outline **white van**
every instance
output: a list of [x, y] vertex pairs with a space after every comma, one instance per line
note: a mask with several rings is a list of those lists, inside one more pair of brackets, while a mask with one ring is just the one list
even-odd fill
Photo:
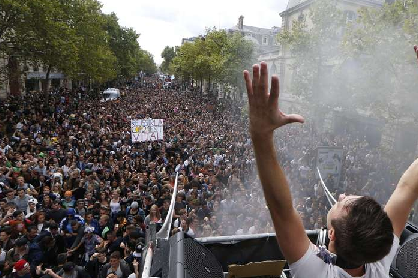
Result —
[[102, 94], [102, 101], [105, 101], [112, 100], [120, 98], [121, 94], [120, 95], [120, 90], [115, 88], [107, 88]]

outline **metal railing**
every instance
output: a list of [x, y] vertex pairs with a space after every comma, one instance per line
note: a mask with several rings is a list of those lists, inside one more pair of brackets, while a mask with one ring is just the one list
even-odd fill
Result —
[[177, 195], [178, 185], [178, 172], [176, 175], [174, 187], [170, 205], [168, 213], [164, 222], [160, 230], [156, 233], [155, 224], [152, 229], [148, 229], [147, 239], [146, 242], [147, 250], [144, 254], [143, 265], [142, 278], [151, 278], [150, 275], [153, 253], [154, 255], [154, 248], [156, 248], [155, 243], [159, 240], [168, 240], [170, 233], [171, 226], [172, 222], [172, 217], [174, 213], [175, 200]]

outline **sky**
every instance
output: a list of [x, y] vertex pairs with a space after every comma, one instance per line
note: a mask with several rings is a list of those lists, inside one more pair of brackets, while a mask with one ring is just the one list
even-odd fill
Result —
[[119, 24], [126, 27], [130, 27], [140, 34], [138, 41], [141, 47], [154, 55], [154, 59], [157, 64], [162, 63], [161, 53], [165, 46], [176, 46], [181, 44], [182, 38], [197, 36], [205, 33], [205, 27], [228, 28], [236, 25], [240, 15], [244, 15], [244, 25], [268, 28], [275, 26], [281, 27], [281, 18], [279, 13], [285, 10], [287, 5], [288, 0], [260, 0], [256, 1], [242, 0], [207, 0], [203, 1], [199, 0], [146, 0], [99, 0], [103, 5], [102, 11], [105, 13], [115, 12], [119, 19]]

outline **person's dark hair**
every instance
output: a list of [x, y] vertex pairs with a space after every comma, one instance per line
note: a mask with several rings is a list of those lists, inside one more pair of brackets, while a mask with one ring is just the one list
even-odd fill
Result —
[[60, 253], [59, 255], [58, 253], [57, 260], [57, 264], [60, 265], [64, 265], [67, 261], [67, 254], [65, 253]]
[[19, 238], [15, 241], [15, 245], [18, 247], [21, 247], [28, 244], [28, 240], [26, 238], [22, 237], [20, 238]]
[[331, 224], [335, 231], [335, 248], [337, 255], [341, 257], [346, 261], [352, 264], [360, 266], [369, 263], [379, 261], [389, 253], [393, 243], [393, 229], [391, 221], [387, 214], [383, 209], [380, 204], [370, 197], [362, 197], [352, 202], [347, 208], [348, 210], [347, 216], [337, 219], [331, 220]]
[[3, 227], [0, 231], [1, 232], [3, 232], [10, 236], [12, 231], [11, 227], [10, 226], [7, 226]]
[[110, 256], [111, 259], [120, 259], [121, 257], [120, 252], [118, 251], [114, 251]]
[[27, 227], [27, 231], [28, 233], [32, 231], [33, 230], [37, 230], [37, 227], [33, 225], [31, 225]]
[[8, 202], [7, 201], [6, 206], [13, 208], [17, 207], [16, 206], [16, 203], [12, 202]]
[[66, 262], [63, 266], [62, 268], [65, 273], [69, 273], [70, 272], [75, 268], [75, 264], [72, 262]]
[[46, 236], [41, 239], [39, 245], [43, 248], [41, 249], [46, 249], [50, 246], [54, 244], [55, 241], [53, 237], [49, 236]]
[[108, 232], [107, 231], [106, 237], [108, 237], [110, 235], [116, 237], [117, 237], [117, 235], [116, 231], [112, 230]]
[[14, 212], [13, 211], [13, 216], [14, 218], [22, 214], [23, 212], [18, 210]]
[[97, 253], [102, 254], [106, 254], [107, 252], [106, 248], [102, 247], [97, 247], [96, 250]]
[[59, 228], [57, 223], [50, 223], [49, 226], [50, 231], [52, 229], [58, 229]]

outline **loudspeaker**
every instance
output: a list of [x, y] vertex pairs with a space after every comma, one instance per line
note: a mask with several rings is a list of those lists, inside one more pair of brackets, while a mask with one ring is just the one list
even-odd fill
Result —
[[418, 234], [413, 234], [408, 237], [399, 249], [397, 254], [394, 259], [393, 265], [397, 271], [402, 277], [407, 278], [418, 277], [418, 252], [417, 254], [418, 246]]
[[155, 252], [153, 257], [152, 262], [150, 273], [151, 278], [152, 277], [168, 277], [169, 255], [169, 248], [170, 248], [168, 240], [164, 240], [160, 239], [162, 240], [157, 240], [157, 248], [153, 251]]
[[157, 250], [153, 258], [151, 269], [151, 276], [157, 277], [182, 278], [223, 278], [223, 270], [221, 265], [210, 250], [192, 238], [189, 237], [182, 232], [179, 232], [169, 238], [168, 242], [159, 242], [160, 246]]

